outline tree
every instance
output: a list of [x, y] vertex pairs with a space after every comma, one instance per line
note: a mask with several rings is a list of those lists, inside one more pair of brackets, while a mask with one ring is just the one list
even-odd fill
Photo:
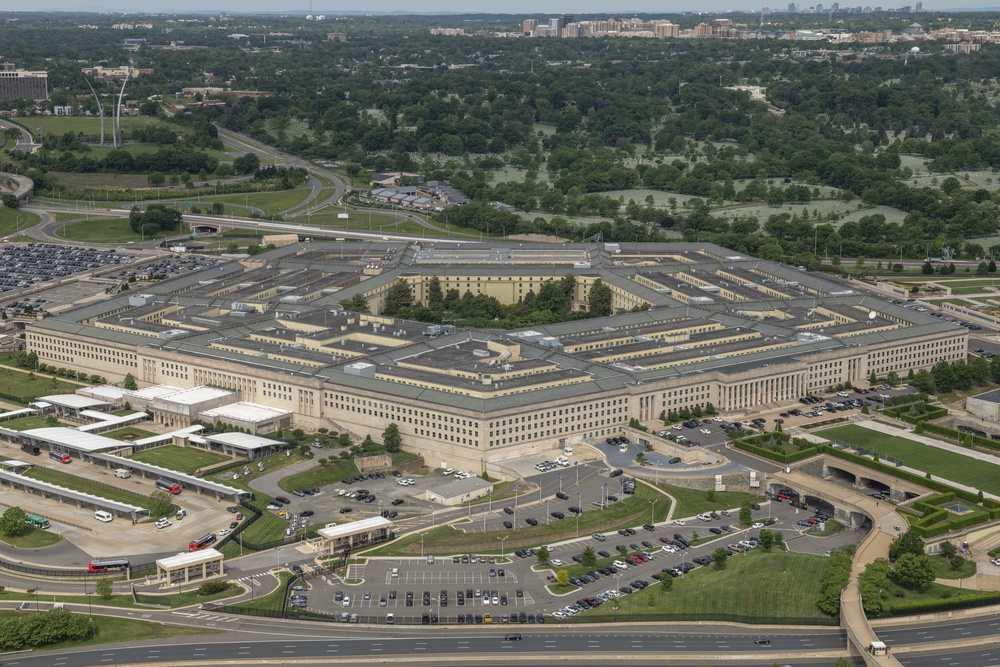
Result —
[[949, 559], [949, 564], [953, 571], [958, 571], [962, 569], [966, 562], [966, 560], [962, 555], [956, 554]]
[[903, 553], [896, 562], [893, 571], [893, 579], [901, 586], [910, 590], [921, 592], [926, 590], [936, 578], [929, 557], [924, 554], [917, 555], [910, 553]]
[[165, 175], [161, 172], [152, 172], [147, 175], [147, 180], [150, 186], [157, 187], [162, 186], [166, 180]]
[[340, 302], [341, 304], [346, 310], [361, 313], [370, 313], [370, 306], [368, 300], [360, 293]]
[[663, 572], [661, 580], [661, 586], [662, 592], [666, 593], [672, 588], [674, 579], [673, 577]]
[[173, 509], [173, 505], [171, 501], [171, 496], [164, 491], [156, 490], [151, 493], [149, 497], [150, 502], [149, 509], [151, 516], [160, 517], [165, 516], [171, 513]]
[[604, 317], [612, 314], [612, 291], [604, 282], [599, 279], [593, 283], [588, 293], [589, 308], [591, 315], [595, 317]]
[[0, 203], [2, 203], [4, 207], [8, 208], [15, 209], [19, 208], [20, 202], [18, 198], [14, 194], [5, 193], [0, 196]]
[[571, 303], [559, 283], [549, 281], [541, 286], [534, 302], [534, 310], [538, 311], [542, 311], [546, 310], [558, 315], [568, 311]]
[[878, 382], [877, 374], [873, 371], [872, 371], [869, 378], [869, 384], [872, 385], [876, 385]]
[[564, 587], [569, 584], [569, 576], [568, 571], [564, 569], [559, 569], [556, 574], [556, 580], [558, 585]]
[[129, 372], [125, 377], [123, 383], [123, 388], [127, 390], [137, 390], [138, 388], [136, 380], [134, 376]]
[[260, 160], [258, 156], [252, 153], [248, 153], [236, 158], [233, 162], [233, 168], [237, 174], [252, 174], [256, 172], [260, 169]]
[[886, 558], [877, 558], [866, 566], [865, 570], [860, 575], [858, 581], [859, 589], [865, 612], [871, 615], [879, 615], [885, 608], [884, 596], [889, 589], [891, 584], [889, 576], [892, 566]]
[[620, 555], [624, 556], [628, 554], [628, 550], [627, 546], [623, 544], [619, 544], [616, 548]]
[[597, 557], [596, 552], [592, 546], [586, 546], [581, 555], [581, 564], [587, 567], [594, 567], [597, 562]]
[[550, 552], [547, 546], [542, 545], [537, 551], [536, 555], [538, 563], [542, 565], [548, 565], [550, 558]]
[[95, 591], [102, 599], [107, 600], [111, 598], [113, 594], [113, 582], [111, 578], [99, 578], [95, 586]]
[[439, 310], [444, 308], [444, 294], [441, 285], [440, 279], [436, 276], [432, 276], [428, 283], [427, 289], [428, 301], [428, 308], [435, 310]]
[[740, 506], [739, 515], [739, 522], [748, 525], [752, 523], [752, 506], [750, 502], [745, 502]]
[[29, 531], [30, 526], [26, 522], [26, 512], [18, 506], [14, 506], [7, 509], [0, 518], [0, 532], [9, 537], [14, 537], [22, 535]]
[[903, 554], [924, 555], [924, 542], [914, 531], [909, 531], [899, 536], [890, 544], [889, 551], [889, 560], [895, 563]]
[[921, 268], [921, 272], [925, 275], [931, 275], [934, 273], [934, 269], [930, 261], [925, 261]]
[[414, 299], [411, 287], [405, 280], [400, 279], [390, 287], [386, 294], [385, 300], [385, 304], [382, 311], [382, 315], [394, 316], [404, 309], [413, 305]]
[[724, 547], [719, 547], [713, 551], [712, 556], [714, 565], [717, 570], [722, 570], [726, 568], [729, 555], [728, 551]]
[[766, 552], [770, 552], [774, 548], [775, 542], [772, 530], [762, 529], [759, 534], [762, 549]]
[[995, 273], [997, 269], [996, 263], [992, 258], [989, 263], [987, 268], [989, 273]]
[[400, 451], [401, 445], [401, 438], [398, 426], [396, 423], [390, 423], [383, 432], [382, 438], [383, 444], [387, 452], [392, 453]]

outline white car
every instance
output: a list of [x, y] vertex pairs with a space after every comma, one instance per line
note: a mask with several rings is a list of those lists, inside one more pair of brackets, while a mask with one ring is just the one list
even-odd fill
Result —
[[222, 536], [229, 534], [230, 530], [228, 529], [223, 529], [219, 531], [219, 535]]
[[446, 476], [450, 475], [454, 473], [454, 469], [450, 468], [448, 468], [444, 470], [442, 474]]
[[350, 606], [350, 597], [348, 596], [344, 596], [342, 603], [342, 607], [346, 607]]
[[699, 430], [701, 431], [700, 432], [704, 434], [711, 434], [711, 432], [709, 429], [703, 428]]
[[563, 561], [559, 559], [550, 559], [550, 564], [558, 567], [563, 565]]
[[161, 518], [155, 522], [155, 527], [159, 529], [168, 527], [173, 524], [169, 520], [165, 518]]
[[661, 547], [661, 551], [668, 553], [674, 553], [677, 551], [676, 547], [675, 547], [671, 545], [665, 545]]
[[716, 423], [720, 423], [724, 421], [723, 418], [719, 417], [713, 417], [713, 421]]
[[677, 430], [682, 430], [683, 426], [679, 424], [675, 424], [671, 426], [672, 429]]
[[751, 527], [754, 529], [761, 529], [765, 527], [765, 524], [761, 522], [754, 522]]
[[686, 521], [682, 520], [674, 520], [672, 524], [680, 526], [684, 526], [686, 525]]
[[613, 566], [618, 569], [623, 570], [624, 570], [628, 569], [628, 565], [622, 561], [618, 560], [617, 560], [613, 562]]

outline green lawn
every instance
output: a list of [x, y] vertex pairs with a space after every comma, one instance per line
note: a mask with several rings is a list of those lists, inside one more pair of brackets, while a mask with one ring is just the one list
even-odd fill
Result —
[[298, 489], [320, 487], [338, 482], [346, 477], [359, 475], [358, 470], [352, 459], [334, 459], [332, 463], [325, 465], [319, 465], [309, 470], [303, 471], [280, 480], [278, 484], [281, 489], [288, 492]]
[[[695, 620], [726, 619], [738, 615], [748, 623], [817, 622], [833, 621], [816, 607], [822, 572], [827, 560], [822, 556], [782, 552], [765, 553], [761, 550], [754, 550], [745, 554], [729, 557], [725, 570], [716, 570], [714, 566], [700, 568], [673, 580], [672, 589], [665, 594], [657, 581], [646, 589], [618, 599], [618, 621], [642, 622], [659, 618]], [[608, 620], [615, 616], [611, 602], [593, 611], [573, 616], [574, 622], [588, 622], [598, 618]]]
[[[105, 485], [98, 482], [79, 477], [57, 470], [35, 466], [23, 474], [27, 477], [54, 484], [118, 502], [134, 505], [148, 509], [150, 505], [150, 498], [132, 492]], [[75, 461], [76, 465], [83, 465], [79, 461]], [[150, 494], [154, 490], [151, 483]], [[167, 514], [173, 514], [175, 508]]]
[[10, 368], [0, 368], [0, 392], [21, 398], [21, 402], [26, 404], [40, 396], [64, 393], [73, 393], [79, 388], [84, 385], [57, 379], [54, 384], [51, 378], [35, 375]]
[[[18, 123], [29, 130], [37, 141], [40, 128], [42, 135], [54, 134], [60, 136], [68, 132], [78, 133], [82, 132], [96, 137], [100, 137], [100, 117], [71, 116], [26, 116], [17, 118]], [[126, 139], [131, 129], [169, 124], [162, 119], [149, 116], [127, 116], [121, 118], [122, 129]], [[190, 130], [184, 126], [170, 123], [169, 126], [178, 133], [189, 134]], [[110, 141], [110, 119], [105, 119], [105, 128], [106, 140]]]
[[194, 474], [197, 470], [230, 460], [227, 456], [193, 447], [183, 447], [172, 445], [164, 445], [134, 453], [128, 458], [189, 474]]
[[[32, 429], [49, 427], [51, 425], [47, 423], [48, 417], [38, 416], [31, 416], [5, 422], [0, 422], [5, 427], [17, 431], [23, 431]], [[56, 426], [67, 426], [69, 425], [60, 421]]]
[[156, 433], [133, 427], [125, 427], [100, 434], [106, 437], [121, 440], [139, 440], [157, 435]]
[[280, 581], [278, 588], [266, 595], [250, 600], [243, 601], [233, 605], [233, 607], [248, 609], [252, 609], [272, 611], [280, 611], [283, 605], [285, 586], [289, 580], [293, 578], [293, 574], [283, 571], [279, 573]]
[[[462, 532], [458, 527], [444, 526], [424, 531], [424, 553], [437, 552], [445, 554], [479, 552], [500, 553], [500, 537], [508, 537], [503, 546], [506, 551], [568, 539], [577, 535], [577, 520], [571, 515], [562, 520], [550, 519], [548, 526], [541, 518], [539, 526], [527, 526], [520, 518], [517, 529], [469, 533]], [[670, 506], [669, 499], [640, 481], [637, 485], [635, 494], [608, 506], [605, 510], [589, 509], [579, 517], [579, 535], [584, 536], [596, 532], [608, 532], [624, 527], [640, 525], [650, 520], [652, 500], [657, 500], [654, 510], [656, 521], [664, 521]], [[410, 555], [419, 554], [421, 550], [421, 539], [419, 534], [413, 534], [367, 553], [371, 555]], [[537, 518], [545, 514], [544, 508], [535, 509], [530, 513]]]
[[977, 565], [975, 561], [966, 559], [962, 567], [957, 571], [952, 568], [949, 562], [940, 556], [930, 556], [930, 562], [934, 570], [936, 578], [943, 579], [951, 579], [968, 578], [975, 575], [977, 571]]
[[298, 189], [215, 196], [204, 197], [199, 200], [203, 203], [207, 202], [203, 209], [208, 208], [212, 202], [218, 201], [230, 206], [242, 207], [247, 206], [258, 208], [273, 215], [299, 204], [310, 194], [310, 188], [303, 187]]
[[823, 437], [843, 441], [902, 461], [905, 466], [931, 473], [936, 478], [949, 480], [967, 485], [995, 494], [1000, 494], [1000, 466], [897, 436], [891, 436], [855, 425], [846, 425], [823, 430], [818, 433]]
[[[223, 630], [168, 624], [158, 622], [99, 615], [99, 610], [95, 610], [93, 621], [95, 629], [94, 636], [86, 640], [62, 642], [32, 649], [38, 651], [55, 649], [63, 650], [96, 645], [147, 640], [161, 640], [187, 636], [214, 634]], [[0, 611], [0, 623], [16, 620], [20, 615], [31, 612]]]
[[846, 526], [838, 521], [833, 520], [829, 520], [824, 523], [824, 528], [821, 532], [818, 525], [808, 528], [805, 533], [812, 536], [821, 537], [827, 537], [841, 532], [846, 530]]
[[132, 231], [127, 218], [94, 219], [72, 223], [59, 228], [56, 233], [62, 238], [83, 243], [104, 243], [125, 244], [130, 241], [137, 242], [151, 238], [160, 238], [177, 235], [178, 231], [166, 232], [161, 232], [151, 237], [146, 237]]
[[4, 207], [0, 207], [0, 237], [9, 237], [35, 225], [40, 221], [40, 217], [33, 213]]
[[[713, 494], [715, 500], [709, 500], [709, 492], [663, 484], [659, 484], [658, 487], [675, 498], [678, 505], [674, 513], [674, 517], [681, 518], [713, 511], [738, 509], [744, 502], [759, 503], [763, 499], [760, 495], [738, 492], [717, 492]], [[732, 518], [734, 522], [738, 519], [738, 511]]]
[[0, 541], [8, 545], [16, 548], [27, 549], [41, 548], [53, 545], [62, 540], [62, 536], [57, 533], [33, 527], [29, 527], [28, 531], [22, 535], [16, 536], [7, 536], [0, 532]]

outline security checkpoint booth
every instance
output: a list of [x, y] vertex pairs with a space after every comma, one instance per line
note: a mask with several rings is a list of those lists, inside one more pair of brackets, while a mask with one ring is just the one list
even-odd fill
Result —
[[318, 551], [328, 553], [332, 555], [337, 552], [352, 552], [355, 548], [385, 541], [393, 537], [392, 528], [394, 522], [380, 516], [374, 516], [357, 521], [336, 525], [332, 525], [322, 528], [317, 531], [318, 536], [321, 541]]
[[214, 548], [208, 548], [202, 550], [170, 556], [156, 561], [157, 578], [163, 580], [165, 586], [175, 586], [224, 575], [223, 554]]

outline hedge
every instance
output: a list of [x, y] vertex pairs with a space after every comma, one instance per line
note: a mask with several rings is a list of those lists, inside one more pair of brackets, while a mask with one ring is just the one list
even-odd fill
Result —
[[890, 616], [900, 616], [948, 611], [983, 606], [1000, 603], [1000, 592], [993, 591], [979, 592], [973, 592], [965, 591], [961, 597], [935, 600], [905, 601], [893, 604], [887, 607], [886, 614]]

